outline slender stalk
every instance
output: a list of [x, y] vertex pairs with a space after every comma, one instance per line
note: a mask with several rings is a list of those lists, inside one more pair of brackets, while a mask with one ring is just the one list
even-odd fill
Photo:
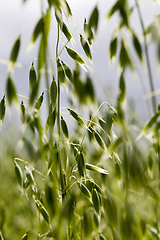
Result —
[[[152, 75], [150, 63], [149, 58], [148, 49], [147, 45], [146, 38], [145, 30], [143, 22], [142, 17], [139, 6], [138, 1], [139, 0], [135, 0], [135, 2], [137, 7], [138, 13], [140, 20], [141, 25], [143, 33], [144, 41], [145, 52], [146, 56], [148, 71], [149, 77], [150, 87], [152, 92], [154, 92], [153, 76]], [[154, 95], [152, 98], [152, 103], [153, 111], [155, 114], [156, 110], [156, 98]]]
[[[61, 187], [62, 193], [62, 200], [64, 196], [64, 180], [63, 176], [62, 163], [61, 148], [60, 143], [61, 145], [61, 138], [60, 121], [60, 84], [59, 77], [57, 77], [58, 90], [57, 103], [57, 124], [58, 140], [59, 156], [60, 172]], [[59, 41], [59, 26], [57, 23], [58, 33], [57, 39], [56, 50], [56, 58], [58, 61], [58, 57]], [[58, 76], [58, 73], [57, 74]]]

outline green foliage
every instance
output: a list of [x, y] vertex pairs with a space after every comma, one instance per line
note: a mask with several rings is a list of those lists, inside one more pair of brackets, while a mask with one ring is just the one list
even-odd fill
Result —
[[[145, 55], [148, 60], [148, 47], [146, 43], [146, 36], [151, 35], [153, 41], [159, 44], [159, 39], [155, 33], [154, 21], [145, 31], [137, 0], [133, 9], [128, 0], [117, 0], [107, 15], [110, 19], [117, 11], [120, 18], [118, 28], [113, 31], [110, 44], [110, 59], [117, 58], [121, 71], [119, 79], [119, 90], [117, 99], [113, 105], [105, 102], [98, 107], [98, 100], [95, 94], [93, 80], [90, 72], [84, 77], [81, 67], [87, 64], [75, 50], [68, 47], [75, 32], [71, 33], [68, 26], [63, 20], [64, 16], [68, 19], [73, 16], [70, 7], [66, 0], [48, 0], [48, 8], [39, 19], [33, 31], [31, 41], [32, 45], [39, 39], [38, 64], [34, 66], [33, 61], [29, 71], [29, 97], [23, 97], [17, 94], [10, 67], [6, 84], [6, 92], [0, 102], [0, 119], [2, 127], [6, 117], [6, 98], [9, 108], [15, 102], [20, 102], [17, 106], [23, 128], [18, 135], [14, 131], [1, 133], [0, 144], [0, 233], [0, 239], [19, 239], [23, 240], [40, 239], [66, 239], [70, 240], [77, 239], [121, 240], [144, 239], [159, 239], [160, 191], [159, 179], [160, 173], [159, 163], [160, 155], [159, 147], [160, 115], [160, 106], [153, 101], [153, 114], [143, 126], [131, 116], [136, 114], [127, 108], [126, 68], [135, 69], [130, 51], [130, 43], [141, 65]], [[83, 28], [84, 32], [80, 33], [80, 45], [87, 58], [92, 61], [91, 47], [98, 31], [99, 21], [99, 11], [97, 5], [93, 10], [88, 21], [84, 19]], [[57, 67], [51, 71], [47, 61], [49, 31], [53, 20], [55, 20], [58, 28], [55, 60], [53, 65]], [[138, 10], [144, 37], [144, 45], [139, 41], [140, 37], [133, 31], [130, 25], [130, 17], [134, 9]], [[13, 70], [15, 68], [20, 46], [20, 37], [18, 37], [11, 51], [10, 64]], [[68, 89], [68, 97], [71, 105], [65, 109], [61, 107], [61, 89], [63, 82]], [[76, 63], [74, 68], [61, 59], [63, 52]], [[60, 33], [64, 34], [66, 42], [59, 52], [60, 38]], [[150, 63], [147, 59], [151, 88], [153, 92], [153, 81], [150, 69]], [[46, 81], [45, 89], [40, 91], [42, 72]], [[131, 34], [131, 43], [127, 42], [124, 32]], [[133, 134], [132, 129], [131, 128], [139, 129], [139, 134]], [[42, 111], [45, 107], [48, 112], [42, 117]], [[155, 22], [160, 20], [157, 16]], [[53, 14], [55, 19], [51, 19]]]

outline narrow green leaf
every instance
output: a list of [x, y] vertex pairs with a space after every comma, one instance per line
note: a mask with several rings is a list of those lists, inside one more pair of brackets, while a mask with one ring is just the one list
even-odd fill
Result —
[[47, 211], [43, 205], [41, 201], [39, 201], [33, 194], [33, 198], [36, 204], [36, 206], [39, 212], [40, 212], [47, 224], [50, 224], [50, 220], [49, 215]]
[[38, 63], [38, 70], [40, 71], [43, 67], [44, 66], [46, 61], [45, 50], [46, 45], [44, 36], [42, 35], [39, 48]]
[[86, 238], [88, 238], [93, 230], [93, 215], [91, 215], [91, 211], [87, 211], [87, 209], [84, 210], [86, 211], [84, 211], [82, 216], [83, 216], [82, 220], [83, 220], [82, 224], [83, 223], [82, 227], [83, 226], [84, 236], [85, 234]]
[[68, 41], [70, 41], [72, 37], [71, 33], [70, 33], [68, 28], [64, 22], [63, 21], [62, 27], [62, 31], [65, 36], [66, 37]]
[[106, 170], [91, 164], [86, 163], [86, 165], [85, 163], [86, 169], [90, 170], [103, 174], [108, 174], [110, 173]]
[[57, 85], [55, 80], [54, 77], [53, 78], [50, 89], [50, 96], [53, 108], [56, 104], [57, 94]]
[[102, 149], [105, 150], [106, 148], [105, 144], [102, 138], [99, 134], [99, 132], [98, 134], [95, 130], [94, 132], [94, 135], [97, 142]]
[[0, 122], [1, 120], [2, 124], [4, 119], [6, 106], [5, 101], [5, 95], [4, 95], [0, 103]]
[[158, 118], [160, 115], [160, 111], [157, 111], [156, 113], [149, 121], [141, 131], [138, 136], [136, 140], [138, 140], [143, 136], [144, 136], [147, 131], [156, 123]]
[[34, 67], [34, 66], [33, 62], [32, 65], [30, 69], [29, 76], [29, 81], [30, 91], [32, 91], [33, 90], [36, 83], [36, 79], [37, 79], [36, 75], [36, 71]]
[[72, 84], [73, 84], [74, 79], [73, 81], [73, 75], [70, 69], [66, 64], [67, 63], [65, 63], [61, 60], [65, 73], [68, 79], [69, 79]]
[[116, 151], [116, 149], [122, 141], [122, 138], [120, 137], [118, 138], [117, 138], [115, 142], [111, 144], [108, 148], [108, 150], [111, 154], [113, 151]]
[[22, 236], [21, 240], [28, 240], [28, 231]]
[[86, 125], [80, 116], [74, 111], [68, 108], [67, 109], [73, 117], [74, 119], [75, 117], [75, 121], [76, 119], [78, 123], [83, 126], [86, 127]]
[[89, 20], [89, 24], [90, 28], [93, 28], [96, 34], [97, 30], [99, 17], [99, 14], [97, 6], [96, 6], [93, 11], [91, 15]]
[[118, 42], [117, 37], [113, 37], [115, 38], [112, 38], [110, 45], [110, 58], [111, 60], [115, 57], [117, 52], [117, 48]]
[[141, 62], [142, 60], [142, 49], [138, 39], [134, 33], [132, 36], [132, 38], [133, 44], [135, 48], [137, 54]]
[[120, 103], [124, 102], [126, 93], [125, 86], [124, 76], [122, 72], [120, 79], [119, 86], [120, 93], [119, 94], [119, 98], [118, 99]]
[[43, 35], [45, 39], [45, 49], [47, 47], [48, 43], [48, 39], [50, 27], [51, 17], [50, 11], [48, 8], [46, 15], [44, 15], [44, 28]]
[[15, 160], [14, 164], [15, 162], [15, 174], [18, 182], [20, 186], [21, 188], [23, 184], [23, 176], [21, 168], [17, 163]]
[[67, 51], [71, 58], [77, 62], [79, 64], [85, 64], [85, 61], [77, 54], [78, 53], [73, 50], [67, 47], [65, 47]]
[[19, 36], [18, 38], [15, 42], [12, 49], [10, 57], [10, 61], [12, 62], [11, 65], [12, 63], [12, 67], [14, 67], [14, 65], [17, 59], [20, 47], [20, 44], [21, 40]]
[[69, 134], [67, 125], [63, 117], [61, 115], [61, 124], [62, 130], [67, 140], [68, 138], [69, 140]]
[[70, 196], [69, 196], [65, 199], [61, 213], [61, 219], [64, 218], [66, 218], [69, 224], [71, 220], [74, 213], [75, 197], [73, 194]]
[[57, 210], [58, 204], [58, 197], [56, 192], [56, 188], [54, 186], [52, 182], [48, 182], [45, 187], [45, 194], [46, 200], [52, 214], [53, 217], [56, 213], [58, 209]]
[[[50, 157], [48, 163], [48, 168], [49, 170], [54, 162], [55, 166], [58, 162], [59, 154], [58, 150], [57, 143], [55, 143], [52, 148], [50, 152]], [[55, 178], [53, 178], [51, 170], [50, 169], [51, 174], [50, 172], [50, 177], [53, 183], [54, 179]]]
[[39, 134], [39, 139], [43, 141], [45, 138], [44, 128], [43, 128], [41, 124], [40, 119], [39, 117], [35, 117], [34, 119], [34, 123], [37, 130]]
[[88, 58], [92, 61], [92, 57], [91, 53], [90, 48], [87, 42], [81, 34], [80, 35], [80, 41], [85, 53]]
[[8, 76], [7, 83], [7, 99], [10, 107], [11, 105], [11, 104], [13, 100], [17, 101], [17, 98], [16, 91], [13, 81], [10, 76]]

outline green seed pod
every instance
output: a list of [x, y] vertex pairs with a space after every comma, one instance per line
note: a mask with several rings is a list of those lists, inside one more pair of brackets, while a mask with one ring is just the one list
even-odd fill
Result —
[[50, 96], [53, 108], [54, 106], [55, 108], [57, 96], [57, 85], [55, 80], [53, 76], [53, 80], [51, 84], [50, 91]]
[[65, 36], [66, 37], [68, 41], [70, 41], [72, 37], [71, 33], [70, 33], [68, 28], [64, 22], [63, 21], [62, 27], [62, 31]]
[[0, 103], [0, 119], [2, 122], [2, 124], [4, 119], [5, 113], [5, 107], [6, 109], [5, 102], [5, 95], [4, 95]]
[[97, 30], [99, 17], [99, 12], [97, 6], [96, 6], [93, 11], [90, 17], [88, 25], [91, 27], [89, 28], [93, 28], [96, 34]]
[[11, 64], [10, 62], [11, 67], [14, 67], [15, 65], [15, 63], [17, 59], [20, 47], [20, 44], [21, 40], [19, 36], [18, 38], [15, 42], [12, 49], [10, 57]]
[[135, 50], [141, 62], [142, 62], [143, 58], [143, 55], [141, 45], [136, 35], [134, 34], [132, 34], [132, 39]]
[[77, 185], [79, 186], [79, 187], [81, 191], [86, 197], [90, 199], [91, 198], [91, 194], [87, 187], [82, 183]]
[[43, 91], [40, 97], [39, 97], [35, 105], [35, 109], [39, 111], [40, 108], [42, 104], [44, 96], [44, 92]]
[[66, 64], [67, 63], [65, 63], [61, 60], [65, 73], [67, 77], [70, 81], [73, 85], [73, 75], [70, 69]]
[[28, 180], [31, 185], [36, 185], [32, 172], [29, 168], [25, 166], [25, 173]]
[[28, 238], [28, 231], [22, 236], [21, 240], [27, 240]]
[[29, 178], [25, 178], [25, 180], [23, 182], [23, 188], [26, 189], [27, 189], [27, 188], [30, 184], [30, 183], [28, 179]]
[[80, 33], [80, 41], [84, 51], [87, 57], [92, 61], [92, 56], [89, 45], [82, 35]]
[[107, 240], [103, 234], [100, 234], [100, 235], [99, 239], [102, 240]]
[[95, 130], [94, 132], [94, 135], [97, 142], [102, 149], [105, 150], [106, 148], [105, 144], [102, 138], [99, 134], [99, 132], [98, 134]]
[[41, 202], [33, 195], [33, 198], [36, 204], [38, 210], [41, 214], [48, 225], [50, 222], [50, 220], [49, 215], [47, 211]]
[[96, 188], [97, 192], [104, 198], [106, 198], [106, 195], [105, 192], [99, 187], [100, 186], [95, 183], [94, 184], [94, 188]]
[[80, 177], [84, 177], [86, 169], [85, 164], [85, 160], [83, 152], [80, 152], [77, 159], [78, 165], [78, 169]]
[[52, 128], [54, 128], [55, 123], [57, 114], [56, 107], [55, 108], [52, 112], [52, 104], [50, 104], [49, 113], [46, 123], [45, 130], [47, 131], [49, 127]]
[[22, 171], [20, 167], [15, 160], [14, 164], [15, 162], [15, 172], [17, 179], [18, 182], [21, 187], [22, 187], [23, 181], [23, 176]]
[[110, 44], [110, 58], [112, 61], [112, 58], [115, 58], [117, 52], [117, 48], [118, 42], [117, 37], [113, 37]]
[[7, 82], [7, 99], [10, 107], [12, 102], [14, 99], [17, 103], [18, 99], [17, 101], [16, 89], [12, 79], [9, 75], [8, 77]]
[[72, 17], [72, 12], [69, 5], [67, 1], [65, 0], [64, 2], [65, 6], [63, 10], [66, 17]]
[[63, 117], [61, 115], [61, 124], [62, 130], [67, 140], [68, 138], [69, 140], [69, 134], [67, 125]]
[[107, 170], [101, 168], [91, 164], [86, 163], [86, 165], [85, 163], [86, 169], [93, 171], [95, 171], [102, 174], [109, 174]]
[[83, 126], [86, 127], [86, 125], [80, 116], [74, 111], [68, 108], [67, 109], [73, 117], [74, 119], [75, 117], [75, 121], [76, 119], [78, 123]]
[[58, 80], [62, 85], [62, 83], [66, 83], [66, 79], [64, 70], [62, 65], [59, 59], [57, 61], [57, 66], [58, 76]]
[[73, 50], [67, 47], [65, 47], [67, 51], [71, 58], [77, 62], [79, 64], [85, 64], [85, 61], [77, 54], [78, 53]]
[[88, 41], [91, 46], [92, 44], [92, 40], [94, 40], [94, 35], [92, 30], [90, 26], [89, 27], [89, 23], [88, 25], [85, 17], [84, 22], [84, 32]]
[[34, 67], [33, 62], [32, 65], [30, 69], [29, 76], [29, 82], [30, 90], [31, 92], [34, 88], [36, 81], [37, 77], [36, 76], [36, 71]]
[[25, 106], [22, 99], [20, 106], [20, 112], [21, 122], [24, 123], [25, 123], [26, 119], [25, 108]]
[[100, 210], [100, 197], [96, 189], [94, 188], [92, 191], [92, 201], [95, 209], [98, 214], [99, 214]]

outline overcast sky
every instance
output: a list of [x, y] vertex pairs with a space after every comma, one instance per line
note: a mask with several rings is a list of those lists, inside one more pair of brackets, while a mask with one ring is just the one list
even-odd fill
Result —
[[[39, 0], [29, 0], [24, 4], [22, 4], [22, 0], [0, 0], [0, 31], [1, 35], [0, 42], [0, 70], [1, 76], [0, 99], [5, 92], [5, 85], [7, 74], [7, 67], [5, 64], [5, 60], [9, 60], [10, 53], [14, 42], [21, 33], [21, 47], [18, 62], [22, 63], [25, 66], [22, 68], [17, 68], [14, 75], [14, 79], [16, 84], [18, 93], [25, 95], [28, 88], [28, 69], [32, 61], [37, 55], [38, 44], [33, 48], [31, 52], [27, 53], [26, 49], [30, 39], [34, 27], [41, 15]], [[118, 78], [117, 65], [110, 66], [108, 62], [108, 54], [109, 42], [111, 38], [111, 34], [116, 26], [118, 18], [114, 17], [107, 25], [104, 21], [105, 16], [114, 2], [113, 0], [67, 0], [72, 10], [74, 22], [68, 22], [72, 33], [75, 27], [84, 16], [88, 19], [93, 9], [97, 4], [100, 15], [100, 23], [98, 31], [98, 35], [96, 39], [97, 43], [93, 45], [93, 59], [94, 67], [91, 72], [95, 79], [96, 89], [102, 83], [102, 88], [99, 88], [98, 93], [99, 96], [103, 96], [103, 102], [105, 97], [103, 93], [104, 88], [107, 90], [111, 86], [115, 95], [117, 94], [118, 84]], [[127, 77], [127, 90], [130, 98], [140, 99], [143, 94], [141, 85], [137, 75], [131, 76], [131, 74], [128, 70]], [[150, 0], [143, 0], [141, 3], [141, 9], [144, 21], [146, 26], [150, 23], [154, 15], [160, 12], [160, 8]], [[157, 70], [156, 65], [154, 60], [155, 56], [153, 52], [155, 48], [151, 47], [150, 50], [150, 59], [152, 63], [152, 71], [154, 76], [156, 88], [160, 88], [160, 83], [158, 76], [159, 72]], [[137, 33], [141, 35], [141, 29], [136, 11], [135, 12], [131, 20], [131, 24]], [[53, 22], [53, 26], [50, 41], [50, 49], [55, 48], [54, 40], [56, 42], [56, 29]], [[75, 48], [83, 57], [83, 52], [78, 43], [77, 45], [77, 39], [79, 39], [79, 34], [75, 35]], [[148, 92], [149, 88], [147, 76], [147, 70], [142, 70], [142, 76], [146, 86]], [[77, 32], [82, 32], [82, 24], [80, 24]], [[139, 100], [139, 107], [143, 106], [143, 102]]]

